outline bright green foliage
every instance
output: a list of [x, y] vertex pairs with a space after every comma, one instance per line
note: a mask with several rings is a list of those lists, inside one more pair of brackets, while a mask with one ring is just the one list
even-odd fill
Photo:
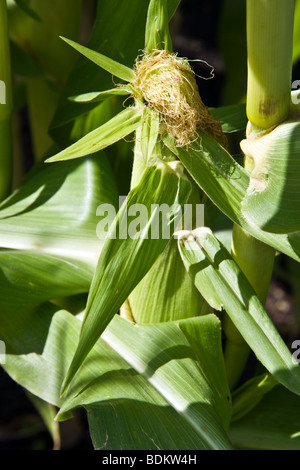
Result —
[[212, 308], [220, 311], [224, 309], [264, 366], [273, 374], [275, 378], [295, 393], [300, 394], [300, 370], [299, 365], [288, 350], [258, 298], [244, 275], [225, 249], [209, 230], [205, 229], [198, 229], [194, 232], [182, 232], [179, 241], [179, 247], [186, 268], [200, 291]]
[[[129, 295], [149, 270], [166, 246], [179, 223], [181, 218], [181, 209], [188, 200], [191, 190], [191, 185], [186, 177], [180, 171], [180, 164], [176, 163], [175, 171], [169, 164], [161, 164], [156, 167], [149, 167], [145, 173], [139, 185], [130, 192], [111, 227], [103, 247], [96, 270], [91, 287], [81, 334], [80, 342], [64, 384], [63, 393], [77, 370], [95, 342], [101, 335], [113, 316], [118, 311]], [[134, 210], [138, 205], [142, 205], [147, 209], [147, 213], [137, 224], [135, 218], [131, 219], [131, 206]], [[170, 207], [167, 213], [162, 213], [162, 223], [160, 227], [159, 205], [163, 203]], [[166, 229], [169, 233], [167, 237], [161, 232], [161, 228]], [[114, 268], [118, 266], [118, 271]]]
[[[30, 37], [31, 50], [27, 49], [29, 31], [47, 31], [47, 11], [52, 21], [61, 4], [44, 0], [43, 6], [22, 0], [8, 2], [11, 21], [10, 36], [13, 46], [12, 69], [24, 87], [42, 97], [34, 104], [44, 108], [48, 123], [30, 113], [29, 123], [43, 150], [40, 161], [0, 204], [0, 340], [6, 343], [5, 371], [28, 392], [51, 434], [55, 448], [59, 448], [59, 422], [72, 419], [74, 410], [83, 407], [87, 411], [91, 438], [95, 450], [170, 450], [299, 449], [299, 420], [300, 370], [297, 356], [293, 356], [265, 310], [259, 283], [265, 293], [269, 277], [263, 278], [264, 251], [270, 255], [270, 278], [275, 251], [300, 262], [300, 239], [298, 209], [298, 176], [299, 124], [296, 112], [293, 123], [274, 122], [275, 129], [258, 129], [251, 120], [253, 109], [263, 111], [249, 83], [247, 105], [235, 102], [244, 95], [244, 80], [237, 89], [233, 63], [240, 58], [226, 44], [245, 33], [242, 23], [234, 29], [233, 1], [223, 2], [220, 37], [228, 71], [228, 82], [223, 98], [228, 106], [206, 110], [222, 125], [219, 135], [200, 127], [189, 145], [177, 146], [162, 112], [148, 103], [138, 86], [136, 60], [145, 51], [173, 50], [169, 22], [181, 1], [177, 0], [100, 0], [89, 17], [94, 26], [86, 47], [72, 34], [61, 41], [50, 61], [37, 60], [45, 44]], [[286, 14], [279, 18], [270, 1], [247, 0], [247, 15], [251, 46], [251, 71], [257, 70], [259, 59], [269, 52], [274, 59], [275, 41], [282, 40], [278, 53], [291, 57], [291, 30], [283, 37], [293, 18], [292, 1], [275, 0]], [[11, 95], [8, 105], [0, 109], [0, 173], [0, 199], [6, 195], [11, 159], [7, 129], [11, 128]], [[290, 108], [289, 69], [276, 73], [271, 58], [260, 70], [262, 97], [270, 76], [275, 89], [288, 99], [281, 108], [295, 112], [298, 106]], [[185, 204], [204, 205], [205, 227], [197, 227], [194, 217], [188, 230], [181, 230]], [[5, 71], [5, 80], [12, 80], [8, 52], [8, 30], [0, 28], [0, 74]], [[261, 19], [266, 26], [258, 30], [265, 46], [258, 54], [254, 23], [256, 8], [263, 3], [271, 14]], [[257, 371], [244, 379], [238, 352], [255, 353]], [[80, 1], [67, 18], [59, 16], [62, 26], [69, 27], [80, 23]], [[64, 64], [64, 51], [81, 53], [68, 78]], [[246, 247], [252, 246], [254, 265], [248, 266], [241, 254]], [[268, 30], [280, 21], [281, 37], [268, 39]], [[16, 92], [20, 105], [32, 100], [18, 88]], [[0, 22], [6, 18], [6, 1], [0, 1]], [[236, 337], [238, 347], [227, 354], [231, 339]], [[121, 206], [119, 196], [125, 186], [127, 195]], [[241, 75], [247, 58], [245, 54], [240, 61]], [[241, 38], [239, 53], [247, 54]], [[294, 60], [300, 54], [295, 39]], [[196, 92], [183, 73], [186, 86]], [[282, 131], [279, 140], [272, 137]]]

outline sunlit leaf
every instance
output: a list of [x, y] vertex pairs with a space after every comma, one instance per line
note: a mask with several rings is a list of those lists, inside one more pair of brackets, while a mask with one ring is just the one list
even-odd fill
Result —
[[186, 231], [181, 233], [179, 240], [179, 248], [186, 268], [201, 293], [210, 305], [217, 310], [225, 310], [237, 328], [263, 365], [270, 371], [279, 382], [295, 393], [300, 394], [300, 367], [286, 346], [249, 282], [228, 252], [207, 228], [201, 228], [192, 232]]
[[100, 102], [112, 96], [119, 95], [127, 95], [131, 93], [131, 90], [127, 87], [120, 87], [100, 92], [94, 92], [86, 93], [75, 96], [69, 98], [71, 101], [79, 103], [94, 102]]
[[62, 259], [57, 256], [28, 250], [24, 251], [16, 250], [4, 250], [0, 252], [0, 310], [8, 312], [17, 309], [21, 309], [27, 306], [36, 305], [49, 300], [61, 297], [76, 295], [81, 293], [88, 292], [94, 271], [93, 267], [87, 263], [81, 261], [69, 259]]
[[135, 131], [140, 124], [141, 120], [141, 116], [136, 108], [127, 108], [109, 121], [93, 131], [92, 131], [66, 149], [51, 157], [46, 160], [47, 163], [78, 158], [92, 154], [97, 152], [125, 137]]
[[182, 162], [191, 175], [216, 206], [228, 217], [234, 222], [238, 224], [253, 236], [258, 239], [293, 258], [300, 261], [300, 232], [288, 235], [280, 234], [274, 234], [264, 231], [254, 224], [250, 224], [245, 218], [242, 213], [242, 202], [245, 196], [250, 180], [249, 173], [235, 161], [225, 149], [218, 144], [214, 139], [202, 132], [199, 132], [199, 138], [196, 145], [189, 149], [181, 148], [176, 148], [168, 136], [165, 140], [166, 143], [174, 153]]
[[130, 82], [134, 80], [135, 76], [133, 70], [111, 59], [96, 51], [94, 51], [71, 40], [63, 37], [61, 37], [65, 42], [97, 65], [113, 75], [123, 80]]
[[[61, 407], [57, 419], [60, 420], [72, 417], [72, 411], [80, 406], [87, 409], [91, 436], [95, 449], [112, 450], [183, 450], [206, 449], [207, 445], [189, 423], [163, 397], [143, 376], [138, 373], [117, 353], [101, 339], [98, 340], [73, 383], [69, 393], [62, 404], [59, 394], [60, 386], [79, 337], [81, 322], [69, 313], [45, 304], [32, 312], [22, 312], [22, 317], [15, 313], [5, 325], [7, 334], [12, 340], [13, 332], [22, 329], [27, 335], [15, 335], [15, 341], [7, 342], [7, 353], [5, 368], [11, 377], [37, 398]], [[222, 366], [217, 362], [217, 371], [222, 370]], [[215, 328], [217, 335], [220, 330]]]
[[[175, 229], [181, 219], [183, 204], [187, 202], [191, 191], [191, 184], [181, 171], [177, 161], [173, 169], [169, 164], [160, 164], [154, 167], [149, 167], [145, 172], [140, 184], [131, 191], [111, 227], [100, 256], [91, 288], [79, 344], [66, 378], [64, 385], [65, 390], [95, 342], [132, 291], [149, 270], [168, 243]], [[162, 220], [160, 223], [160, 207], [163, 203], [168, 210], [161, 212]], [[137, 208], [145, 210], [137, 222]]]
[[89, 260], [95, 266], [106, 234], [101, 235], [97, 229], [99, 221], [97, 210], [101, 204], [109, 204], [116, 208], [118, 204], [118, 194], [112, 173], [104, 153], [96, 157], [50, 165], [40, 164], [34, 170], [26, 179], [19, 189], [0, 205], [0, 246], [7, 248], [32, 250], [79, 259]]
[[208, 449], [230, 449], [231, 445], [225, 431], [228, 426], [230, 415], [230, 400], [224, 365], [222, 358], [220, 321], [213, 315], [205, 316], [177, 322], [167, 322], [142, 326], [136, 326], [125, 320], [116, 317], [107, 330], [103, 333], [103, 339], [116, 351], [138, 372], [143, 375], [192, 427], [201, 437]]

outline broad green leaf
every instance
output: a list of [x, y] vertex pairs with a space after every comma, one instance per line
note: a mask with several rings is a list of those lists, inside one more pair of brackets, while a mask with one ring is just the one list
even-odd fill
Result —
[[201, 228], [191, 232], [187, 231], [182, 232], [178, 242], [180, 252], [187, 270], [201, 293], [210, 305], [217, 310], [225, 310], [241, 334], [264, 366], [273, 374], [276, 379], [290, 390], [300, 395], [300, 366], [289, 351], [249, 282], [228, 252], [207, 228]]
[[237, 449], [268, 450], [300, 450], [300, 398], [283, 387], [277, 386], [263, 398], [261, 402], [249, 413], [239, 420], [232, 423], [230, 430], [230, 435], [234, 445]]
[[[199, 436], [184, 418], [177, 413], [144, 377], [140, 375], [122, 358], [102, 340], [98, 340], [72, 385], [72, 396], [67, 396], [62, 405], [59, 395], [60, 386], [79, 337], [81, 322], [67, 312], [51, 308], [46, 304], [38, 308], [34, 313], [24, 312], [22, 317], [15, 313], [8, 323], [11, 334], [23, 327], [23, 334], [17, 339], [22, 340], [15, 349], [15, 345], [9, 345], [5, 368], [11, 377], [37, 397], [61, 407], [57, 419], [66, 419], [71, 416], [72, 409], [84, 406], [88, 412], [90, 433], [95, 449], [108, 450], [180, 450], [206, 449], [206, 447]], [[41, 318], [47, 318], [46, 324], [41, 322]]]
[[191, 184], [183, 173], [180, 163], [174, 162], [173, 166], [162, 163], [154, 167], [149, 167], [145, 172], [140, 184], [131, 191], [112, 225], [103, 247], [90, 290], [87, 307], [79, 344], [74, 357], [64, 384], [64, 392], [95, 342], [101, 335], [108, 324], [132, 291], [149, 270], [168, 243], [176, 227], [181, 219], [183, 205], [188, 201], [191, 190]]
[[[212, 311], [197, 289], [186, 271], [177, 248], [177, 241], [172, 239], [149, 271], [130, 295], [128, 300], [132, 315], [134, 319], [138, 324], [145, 323], [156, 323], [166, 321], [183, 319], [205, 314]], [[192, 192], [185, 208], [189, 211], [183, 220], [185, 228], [191, 229], [204, 224], [204, 207], [200, 190], [196, 184], [191, 181], [192, 187]], [[151, 154], [146, 155], [152, 140], [151, 131], [152, 127], [146, 124], [146, 135], [148, 128], [149, 136], [149, 144], [147, 147], [147, 138], [145, 137], [145, 144], [141, 147], [146, 149], [142, 156], [142, 162], [151, 161]], [[160, 150], [162, 156], [167, 157], [166, 148], [162, 147]], [[155, 156], [159, 150], [159, 144], [157, 143], [154, 154]], [[136, 144], [135, 152], [138, 150]]]
[[194, 285], [183, 264], [177, 248], [177, 241], [172, 239], [150, 270], [129, 296], [129, 302], [133, 318], [139, 324], [150, 323], [154, 323], [193, 317], [211, 312], [210, 308]]
[[113, 75], [125, 81], [131, 82], [135, 79], [135, 75], [132, 69], [111, 59], [96, 51], [94, 51], [71, 40], [63, 37], [61, 37], [65, 42], [97, 65]]
[[107, 330], [103, 333], [103, 339], [131, 365], [135, 370], [146, 378], [156, 389], [196, 431], [209, 449], [231, 449], [231, 445], [227, 437], [226, 432], [230, 418], [230, 398], [222, 355], [220, 321], [213, 315], [206, 316], [175, 322], [167, 322], [142, 326], [134, 325], [123, 319], [116, 317]]
[[229, 133], [236, 132], [244, 130], [245, 132], [246, 126], [248, 121], [246, 113], [246, 104], [238, 104], [234, 105], [223, 106], [216, 108], [210, 108], [210, 110], [216, 120], [219, 120], [222, 126], [223, 133]]
[[95, 102], [100, 102], [115, 95], [127, 95], [131, 93], [131, 91], [129, 87], [121, 87], [99, 92], [93, 92], [81, 94], [73, 97], [68, 98], [72, 101], [78, 103]]
[[[134, 372], [128, 372], [128, 378], [124, 372], [119, 379], [117, 373], [115, 378], [111, 380], [109, 391], [114, 387], [113, 391], [122, 389], [126, 381], [126, 389], [132, 393], [126, 393], [125, 398], [121, 397], [96, 403], [92, 406], [87, 407], [89, 414], [89, 427], [95, 450], [139, 450], [143, 451], [150, 450], [156, 451], [179, 450], [207, 450], [207, 446], [194, 430], [156, 391], [152, 386], [149, 391], [146, 381], [141, 379], [138, 375], [133, 379]], [[143, 400], [143, 392], [148, 392], [148, 397]]]
[[93, 268], [88, 264], [77, 260], [67, 259], [62, 259], [56, 256], [38, 252], [31, 251], [9, 250], [0, 251], [0, 309], [6, 312], [34, 305], [57, 298], [71, 296], [83, 293], [88, 292], [93, 274]]
[[173, 152], [182, 162], [191, 175], [216, 206], [228, 217], [243, 228], [253, 236], [258, 239], [293, 258], [300, 262], [300, 232], [288, 235], [280, 234], [274, 234], [264, 231], [254, 224], [247, 222], [242, 213], [242, 202], [245, 196], [250, 180], [249, 173], [234, 160], [226, 150], [217, 143], [214, 139], [202, 132], [199, 132], [199, 138], [196, 145], [189, 149], [181, 148], [176, 148], [168, 136], [165, 140], [165, 142]]
[[141, 120], [141, 116], [136, 108], [127, 108], [109, 121], [93, 131], [92, 131], [71, 146], [52, 157], [47, 159], [46, 163], [73, 159], [89, 155], [97, 152], [125, 137], [135, 131], [140, 124]]
[[98, 229], [99, 218], [97, 214], [97, 208], [103, 204], [107, 204], [117, 207], [118, 203], [118, 195], [110, 167], [103, 152], [96, 158], [73, 161], [50, 165], [40, 164], [27, 177], [22, 186], [0, 205], [0, 246], [7, 248], [33, 250], [57, 255], [62, 257], [67, 256], [88, 261], [95, 265], [106, 234], [101, 234]]

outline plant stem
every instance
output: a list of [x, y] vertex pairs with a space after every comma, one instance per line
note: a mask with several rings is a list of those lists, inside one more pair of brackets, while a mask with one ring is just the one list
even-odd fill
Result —
[[[290, 106], [292, 62], [294, 0], [247, 0], [247, 32], [248, 66], [247, 113], [250, 123], [262, 129], [266, 129], [278, 124], [288, 117]], [[275, 250], [269, 246], [254, 238], [238, 225], [234, 225], [232, 241], [232, 254], [235, 260], [244, 273], [255, 290], [262, 303], [266, 301], [274, 263]], [[228, 317], [226, 316], [224, 322], [224, 328], [227, 338], [224, 354], [230, 389], [233, 389], [240, 379], [249, 355], [250, 349]], [[245, 156], [245, 168], [250, 172], [252, 171], [253, 161]]]
[[12, 181], [12, 164], [13, 160], [12, 147], [12, 113], [13, 109], [12, 96], [11, 71], [7, 17], [7, 11], [6, 0], [0, 0], [0, 201], [10, 194]]
[[248, 70], [247, 99], [247, 111], [248, 119], [256, 126], [267, 129], [285, 120], [289, 114], [292, 70], [293, 32], [294, 0], [247, 0], [247, 36]]

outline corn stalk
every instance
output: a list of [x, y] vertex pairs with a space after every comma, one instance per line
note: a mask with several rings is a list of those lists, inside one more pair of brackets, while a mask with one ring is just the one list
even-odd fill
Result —
[[[247, 39], [248, 61], [247, 114], [249, 121], [247, 133], [247, 140], [251, 140], [256, 133], [264, 133], [288, 118], [290, 112], [293, 32], [294, 0], [247, 0]], [[272, 272], [275, 253], [274, 249], [251, 236], [238, 225], [234, 225], [232, 243], [232, 255], [249, 280], [263, 303], [266, 301]], [[228, 339], [225, 352], [225, 358], [230, 386], [234, 387], [238, 381], [247, 361], [250, 349], [227, 317], [224, 324]], [[245, 151], [245, 168], [251, 173], [261, 164]], [[264, 155], [260, 154], [260, 161], [263, 161]], [[243, 150], [248, 147], [244, 143]]]

